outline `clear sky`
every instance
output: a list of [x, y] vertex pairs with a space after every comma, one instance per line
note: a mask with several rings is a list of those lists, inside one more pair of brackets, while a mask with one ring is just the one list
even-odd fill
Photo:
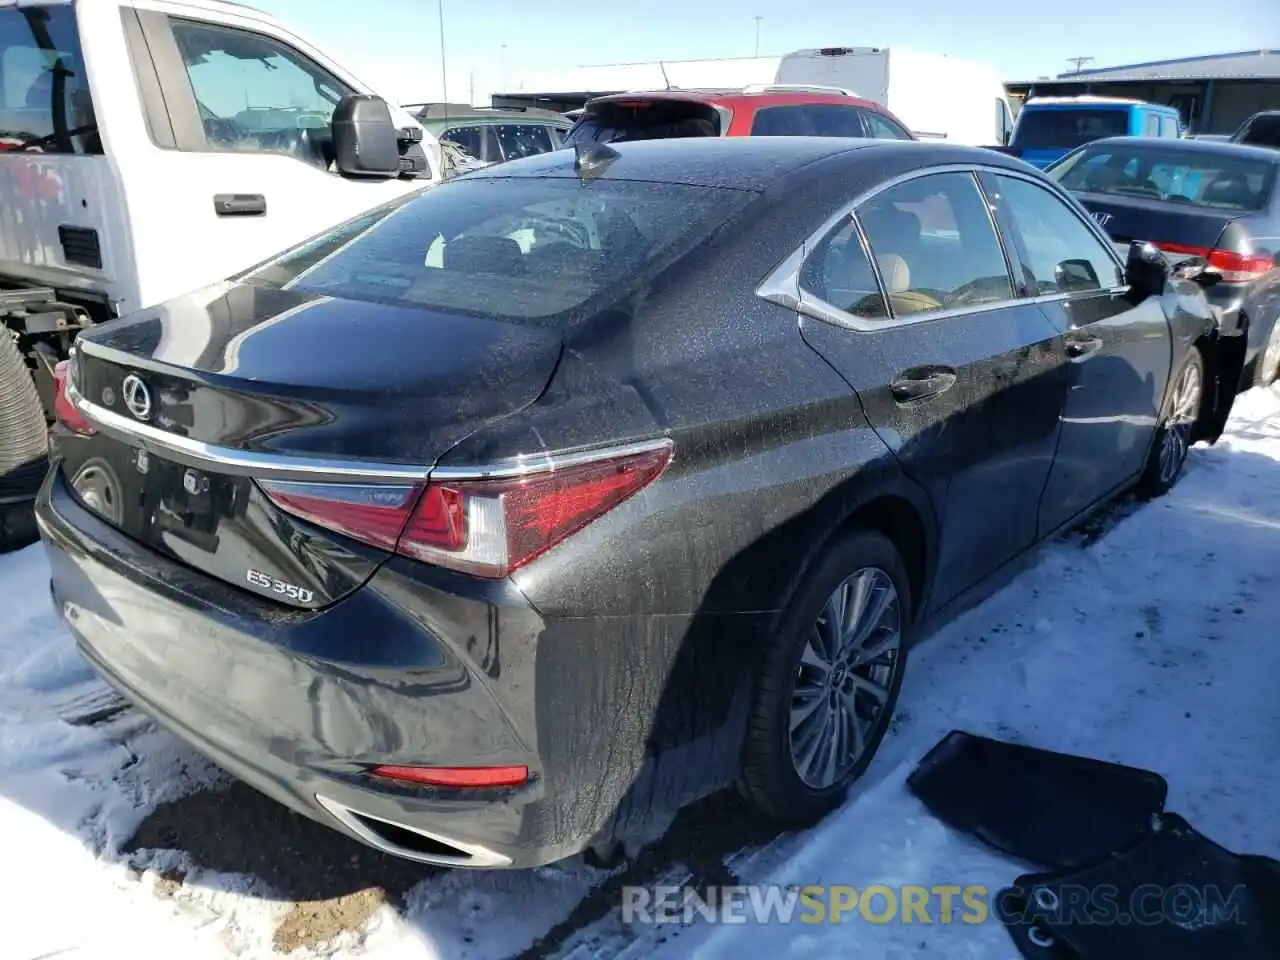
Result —
[[[477, 102], [486, 103], [490, 90], [519, 88], [522, 73], [545, 72], [549, 64], [565, 66], [671, 59], [689, 59], [754, 55], [758, 15], [761, 56], [778, 55], [806, 47], [899, 45], [990, 62], [1010, 81], [1067, 72], [1067, 57], [1093, 56], [1092, 67], [1248, 49], [1280, 48], [1280, 0], [1240, 0], [1216, 6], [1204, 0], [784, 0], [645, 0], [629, 3], [594, 0], [443, 0], [449, 100], [466, 101], [474, 81]], [[442, 86], [438, 0], [246, 0], [281, 17], [386, 97], [402, 102], [439, 100]]]

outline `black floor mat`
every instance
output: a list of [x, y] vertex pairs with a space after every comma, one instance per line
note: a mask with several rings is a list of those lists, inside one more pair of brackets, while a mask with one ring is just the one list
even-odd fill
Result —
[[938, 819], [956, 829], [978, 837], [997, 850], [1031, 864], [1058, 869], [1088, 863], [1114, 849], [1131, 845], [1151, 828], [1152, 821], [1163, 809], [1168, 787], [1164, 778], [1150, 771], [998, 741], [955, 730], [932, 749], [908, 779], [908, 787]]
[[1024, 958], [1035, 960], [1275, 960], [1280, 956], [1280, 862], [1263, 856], [1233, 854], [1204, 837], [1179, 816], [1165, 813], [1158, 820], [1159, 829], [1121, 851], [1084, 867], [1020, 877], [1014, 887], [997, 895], [996, 910]]

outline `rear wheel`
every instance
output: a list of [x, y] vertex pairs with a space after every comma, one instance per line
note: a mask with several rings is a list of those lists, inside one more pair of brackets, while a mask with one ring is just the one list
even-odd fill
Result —
[[1194, 428], [1200, 417], [1203, 396], [1204, 366], [1202, 357], [1197, 347], [1192, 347], [1168, 394], [1157, 435], [1145, 469], [1136, 489], [1141, 496], [1152, 497], [1161, 495], [1171, 489], [1181, 474], [1191, 443]]
[[1280, 374], [1280, 319], [1274, 325], [1265, 348], [1256, 361], [1254, 380], [1254, 386], [1266, 387], [1274, 383]]
[[862, 774], [871, 761], [889, 725], [901, 686], [906, 659], [905, 633], [911, 621], [911, 599], [904, 565], [892, 542], [876, 532], [853, 533], [829, 551], [803, 585], [784, 618], [783, 625], [761, 659], [739, 782], [745, 796], [765, 814], [784, 822], [811, 823], [840, 805], [850, 784]]
[[36, 539], [32, 502], [47, 469], [48, 438], [46, 422], [38, 393], [22, 355], [8, 330], [0, 325], [0, 553], [24, 546]]

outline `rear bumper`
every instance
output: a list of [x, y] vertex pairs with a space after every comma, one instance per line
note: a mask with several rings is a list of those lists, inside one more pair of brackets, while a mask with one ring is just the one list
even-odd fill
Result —
[[[130, 541], [79, 505], [55, 469], [41, 488], [35, 510], [49, 557], [53, 600], [84, 654], [105, 679], [166, 728], [239, 778], [293, 809], [392, 853], [428, 862], [471, 867], [531, 866], [558, 860], [585, 847], [596, 827], [590, 817], [565, 817], [565, 809], [581, 806], [597, 776], [590, 768], [572, 776], [547, 770], [539, 755], [533, 655], [543, 621], [509, 583], [479, 585], [489, 595], [466, 597], [420, 581], [418, 565], [389, 563], [364, 588], [322, 612], [296, 612], [224, 586]], [[453, 766], [528, 765], [531, 781], [517, 788], [460, 791], [405, 787], [366, 776], [369, 764]]]

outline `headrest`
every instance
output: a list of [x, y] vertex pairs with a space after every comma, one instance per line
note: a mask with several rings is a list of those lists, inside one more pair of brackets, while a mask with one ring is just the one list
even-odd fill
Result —
[[513, 239], [507, 237], [463, 236], [447, 242], [444, 247], [443, 258], [443, 269], [506, 276], [517, 276], [526, 274], [526, 266], [520, 245]]

